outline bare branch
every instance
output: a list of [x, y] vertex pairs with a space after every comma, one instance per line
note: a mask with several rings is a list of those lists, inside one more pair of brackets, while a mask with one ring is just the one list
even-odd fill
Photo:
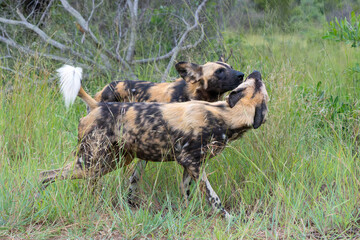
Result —
[[[134, 64], [139, 63], [141, 64], [151, 62], [163, 60], [169, 58], [175, 53], [176, 47], [180, 46], [178, 45], [175, 47], [169, 52], [161, 56], [152, 58], [138, 60], [134, 60], [133, 62]], [[185, 46], [180, 47], [179, 50], [179, 51], [183, 51], [189, 49], [194, 48], [203, 40], [205, 35], [203, 29], [202, 30], [202, 34], [198, 40], [193, 44], [189, 44]]]
[[0, 69], [6, 70], [12, 72], [12, 73], [16, 73], [16, 71], [10, 68], [2, 66], [0, 66]]
[[129, 8], [130, 12], [131, 21], [130, 30], [131, 28], [130, 36], [129, 45], [126, 57], [126, 61], [128, 62], [132, 62], [134, 54], [136, 38], [136, 32], [137, 20], [138, 14], [137, 16], [138, 8], [138, 0], [134, 0], [134, 2], [130, 1], [132, 0], [127, 0], [127, 4]]
[[[87, 20], [87, 23], [88, 25], [97, 7], [98, 8], [103, 2], [103, 0], [101, 0], [101, 2], [99, 4], [95, 5], [95, 0], [92, 0], [92, 9], [90, 14]], [[81, 43], [83, 43], [85, 39], [85, 35], [86, 31], [85, 33], [84, 31], [83, 36], [81, 40]]]
[[22, 21], [13, 20], [2, 18], [0, 16], [0, 22], [7, 24], [18, 25], [22, 25], [31, 30], [35, 32], [42, 40], [51, 45], [65, 52], [69, 52], [75, 56], [80, 58], [86, 61], [98, 66], [100, 68], [104, 69], [104, 67], [99, 65], [94, 61], [86, 56], [85, 56], [58, 42], [52, 39], [44, 32], [37, 26], [34, 25], [28, 22], [21, 12], [17, 9], [17, 13]]
[[[201, 26], [202, 33], [199, 39], [194, 44], [190, 44], [178, 49], [177, 51], [175, 50], [173, 55], [172, 56], [164, 73], [162, 77], [162, 82], [165, 82], [169, 72], [174, 62], [179, 51], [182, 50], [186, 49], [195, 48], [203, 39], [205, 35], [203, 28]], [[180, 41], [178, 46], [182, 44], [181, 43]]]
[[[195, 13], [194, 18], [194, 23], [191, 27], [187, 27], [186, 31], [184, 33], [180, 39], [177, 46], [173, 49], [173, 55], [172, 55], [167, 67], [162, 77], [162, 82], [166, 82], [165, 81], [176, 57], [181, 48], [181, 47], [187, 36], [189, 32], [199, 26], [199, 12], [201, 11], [202, 7], [204, 7], [207, 0], [203, 0], [203, 1], [198, 7]], [[202, 38], [204, 33], [202, 28], [201, 26], [202, 34]]]
[[171, 57], [175, 55], [175, 56], [171, 62], [171, 59], [169, 65], [172, 65], [174, 59], [175, 59], [178, 52], [181, 51], [196, 47], [203, 39], [204, 37], [204, 33], [202, 28], [202, 34], [198, 41], [193, 44], [190, 44], [185, 46], [181, 46], [185, 40], [190, 31], [191, 31], [197, 27], [198, 27], [199, 23], [199, 13], [204, 6], [207, 1], [208, 0], [203, 0], [203, 1], [198, 7], [194, 15], [194, 23], [191, 27], [183, 18], [183, 22], [186, 24], [187, 28], [178, 42], [177, 46], [175, 46], [172, 50], [165, 54], [164, 55], [152, 58], [136, 60], [132, 61], [132, 64], [140, 63], [140, 64], [157, 61], [163, 60]]
[[50, 0], [50, 1], [42, 15], [37, 25], [36, 25], [37, 27], [41, 24], [48, 13], [48, 12], [54, 1], [55, 0]]
[[61, 2], [66, 11], [68, 11], [71, 15], [77, 19], [77, 22], [81, 28], [81, 31], [89, 34], [93, 43], [95, 43], [97, 48], [104, 50], [106, 55], [110, 58], [115, 60], [118, 62], [129, 71], [129, 75], [134, 79], [137, 79], [130, 66], [120, 55], [115, 55], [104, 47], [96, 37], [91, 30], [88, 25], [88, 22], [83, 18], [81, 14], [70, 5], [67, 0], [61, 0]]
[[1, 59], [14, 58], [10, 55], [8, 55], [0, 57], [0, 59]]
[[[47, 58], [65, 63], [68, 63], [72, 60], [70, 60], [66, 58], [50, 54], [40, 53], [42, 52], [37, 52], [32, 50], [27, 47], [21, 46], [11, 39], [10, 39], [0, 36], [0, 41], [20, 51], [21, 52], [34, 56], [46, 57]], [[83, 64], [77, 63], [77, 65], [83, 68], [87, 69], [91, 68], [88, 66]]]
[[93, 4], [92, 10], [89, 17], [87, 21], [87, 23], [89, 23], [96, 9], [101, 5], [102, 5], [103, 1], [104, 0], [101, 0], [101, 2], [99, 4], [95, 5], [95, 0], [92, 0], [92, 6]]

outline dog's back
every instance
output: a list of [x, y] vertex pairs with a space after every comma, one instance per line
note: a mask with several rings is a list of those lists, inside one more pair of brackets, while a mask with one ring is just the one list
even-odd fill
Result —
[[129, 80], [121, 81], [115, 81], [107, 85], [99, 92], [95, 95], [94, 99], [100, 102], [184, 102], [190, 100], [186, 91], [186, 82], [182, 79], [178, 79], [177, 81], [168, 83], [156, 83], [144, 81], [133, 81]]

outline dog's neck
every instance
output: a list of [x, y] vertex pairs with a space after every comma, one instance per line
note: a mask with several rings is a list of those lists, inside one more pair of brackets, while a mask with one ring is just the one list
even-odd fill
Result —
[[192, 83], [186, 83], [185, 94], [192, 100], [198, 100], [210, 102], [214, 102], [219, 101], [222, 95], [223, 94], [221, 94], [214, 92], [210, 92], [203, 89], [202, 85], [199, 80], [198, 82]]
[[231, 109], [226, 101], [218, 101], [220, 102], [210, 103], [209, 104], [212, 108], [212, 113], [217, 115], [217, 119], [222, 119], [224, 122], [224, 128], [227, 129], [227, 137], [232, 140], [233, 140], [241, 136], [241, 134], [248, 130], [252, 128], [252, 125], [254, 121], [255, 112], [255, 108], [249, 105], [246, 105], [241, 102], [238, 103]]

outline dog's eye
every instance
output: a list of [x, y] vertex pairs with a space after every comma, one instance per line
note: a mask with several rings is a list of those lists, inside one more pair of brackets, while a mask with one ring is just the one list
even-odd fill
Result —
[[224, 73], [225, 71], [225, 69], [223, 68], [219, 68], [221, 69], [216, 70], [215, 74], [219, 74], [217, 75]]

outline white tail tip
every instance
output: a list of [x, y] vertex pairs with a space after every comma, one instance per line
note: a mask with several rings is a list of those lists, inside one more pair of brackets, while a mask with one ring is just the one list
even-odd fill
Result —
[[61, 91], [64, 97], [66, 107], [68, 108], [75, 100], [79, 92], [81, 85], [82, 72], [82, 68], [78, 67], [74, 67], [69, 65], [64, 65], [64, 66], [58, 69], [57, 68], [58, 75], [60, 78], [60, 85]]

